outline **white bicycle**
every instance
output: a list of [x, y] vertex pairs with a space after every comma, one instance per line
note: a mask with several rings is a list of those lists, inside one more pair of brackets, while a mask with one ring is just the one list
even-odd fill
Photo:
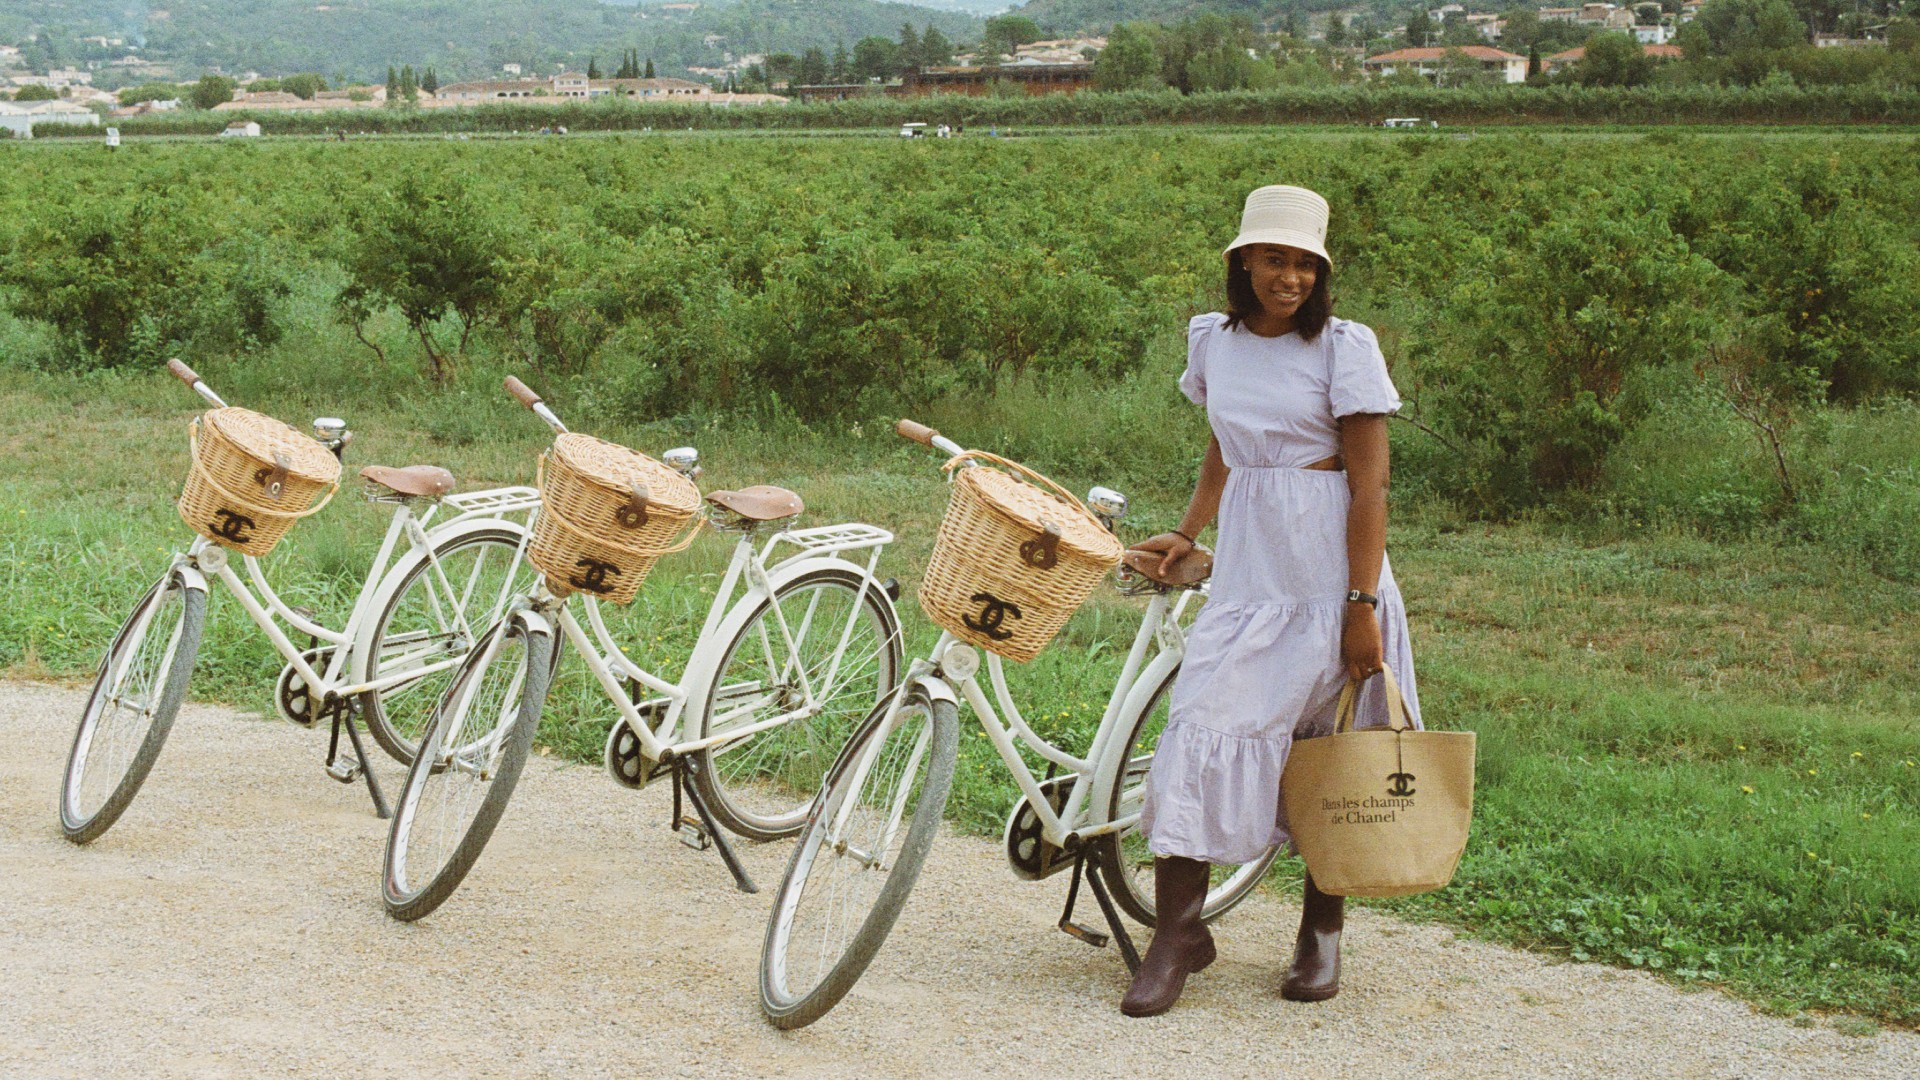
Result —
[[[229, 550], [197, 537], [140, 600], [108, 646], [80, 722], [63, 777], [58, 813], [64, 834], [76, 843], [88, 843], [108, 831], [135, 797], [161, 751], [186, 692], [200, 643], [211, 582], [223, 583], [285, 661], [275, 699], [284, 717], [305, 727], [329, 720], [334, 725], [326, 765], [331, 776], [347, 784], [364, 775], [379, 816], [390, 816], [360, 740], [356, 719], [363, 719], [378, 743], [403, 764], [409, 761], [441, 690], [469, 649], [532, 572], [523, 559], [527, 524], [507, 515], [530, 514], [539, 505], [536, 489], [516, 486], [454, 495], [452, 474], [429, 466], [397, 469], [372, 466], [362, 470], [370, 500], [395, 506], [390, 523], [343, 628], [334, 630], [285, 602], [268, 583], [257, 558], [242, 555], [246, 578], [239, 576]], [[314, 437], [339, 456], [352, 435], [338, 418], [315, 420]], [[216, 408], [226, 405], [186, 364], [172, 360], [169, 369]], [[350, 761], [339, 755], [343, 727], [356, 755]], [[310, 639], [306, 648], [296, 644], [276, 620]], [[426, 528], [444, 505], [454, 516]]]
[[[1185, 650], [1181, 619], [1211, 570], [1211, 557], [1197, 551], [1160, 577], [1158, 556], [1127, 555], [1118, 583], [1124, 593], [1149, 595], [1144, 616], [1092, 740], [1084, 753], [1074, 754], [1037, 735], [1013, 701], [999, 655], [984, 657], [992, 698], [977, 677], [983, 662], [978, 650], [945, 632], [926, 657], [913, 661], [896, 693], [871, 712], [842, 752], [811, 810], [777, 895], [764, 940], [759, 981], [763, 1012], [778, 1028], [799, 1028], [826, 1014], [850, 991], [886, 939], [921, 871], [942, 817], [958, 755], [958, 707], [968, 704], [1023, 795], [1005, 826], [1005, 851], [1016, 877], [1036, 881], [1070, 868], [1073, 875], [1059, 928], [1099, 947], [1115, 939], [1130, 969], [1139, 961], [1116, 907], [1149, 928], [1154, 924], [1152, 858], [1138, 829], [1147, 773], [1167, 717], [1167, 701]], [[1279, 851], [1273, 848], [1249, 864], [1216, 866], [1202, 917], [1211, 920], [1240, 903], [1258, 884]], [[1126, 511], [1126, 497], [1111, 489], [1094, 488], [1085, 502], [1111, 530]], [[1100, 904], [1109, 932], [1096, 932], [1073, 921], [1081, 881], [1085, 880]], [[902, 420], [899, 434], [958, 457], [963, 448], [925, 426]], [[1021, 752], [1020, 743], [1049, 763], [1046, 778], [1036, 777]]]
[[[619, 647], [592, 596], [581, 597], [590, 636], [565, 598], [541, 580], [518, 596], [452, 680], [400, 796], [386, 853], [383, 891], [389, 915], [410, 922], [436, 909], [459, 886], [491, 836], [523, 769], [549, 691], [558, 634], [570, 643], [619, 713], [605, 742], [605, 763], [614, 780], [635, 790], [665, 774], [674, 780], [673, 826], [696, 848], [716, 847], [742, 891], [756, 891], [721, 830], [762, 841], [798, 832], [820, 781], [861, 718], [896, 687], [903, 662], [893, 583], [877, 580], [873, 570], [892, 533], [864, 523], [773, 530], [803, 510], [799, 496], [773, 487], [708, 493], [708, 522], [739, 537], [686, 666], [677, 682], [653, 674]], [[568, 429], [530, 389], [510, 378], [507, 387], [558, 434]], [[690, 477], [698, 473], [693, 449], [670, 451], [664, 461]], [[683, 796], [696, 814], [682, 816]]]

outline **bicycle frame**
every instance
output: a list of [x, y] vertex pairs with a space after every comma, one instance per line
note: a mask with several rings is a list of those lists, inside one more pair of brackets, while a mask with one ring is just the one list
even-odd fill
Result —
[[[560, 628], [639, 741], [645, 756], [661, 764], [788, 723], [820, 708], [815, 684], [803, 669], [796, 671], [802, 690], [801, 706], [719, 736], [701, 738], [695, 724], [707, 711], [703, 692], [739, 622], [754, 613], [754, 598], [771, 598], [783, 580], [827, 564], [851, 565], [862, 570], [862, 594], [851, 607], [832, 660], [818, 687], [833, 686], [841, 656], [859, 620], [867, 589], [884, 589], [873, 575], [883, 548], [893, 540], [893, 533], [870, 525], [854, 523], [775, 532], [756, 550], [756, 530], [745, 530], [738, 540], [695, 645], [678, 682], [670, 682], [644, 668], [622, 650], [605, 624], [598, 603], [589, 597], [585, 604], [591, 638], [563, 598], [555, 597], [541, 585], [520, 616]], [[814, 611], [811, 605], [797, 628], [789, 626], [783, 608], [773, 604], [774, 621], [787, 654], [782, 666], [796, 664], [797, 640], [805, 638]], [[660, 696], [635, 704], [619, 681], [623, 676]], [[663, 700], [667, 703], [657, 723], [650, 725], [641, 710]], [[768, 565], [777, 546], [785, 542], [801, 550]], [[860, 550], [868, 553], [864, 564], [840, 557]]]
[[[281, 656], [319, 697], [344, 697], [387, 689], [457, 665], [463, 657], [458, 655], [417, 668], [404, 665], [441, 649], [437, 646], [396, 658], [393, 673], [370, 681], [364, 680], [368, 643], [359, 640], [380, 599], [380, 587], [394, 561], [402, 539], [429, 564], [440, 593], [429, 592], [438, 607], [438, 595], [459, 596], [462, 602], [447, 615], [471, 641], [478, 633], [463, 621], [477, 579], [467, 581], [464, 591], [455, 589], [434, 553], [434, 545], [425, 526], [439, 509], [437, 504], [418, 514], [407, 501], [398, 502], [380, 547], [362, 583], [345, 626], [337, 632], [293, 609], [268, 583], [257, 558], [244, 554], [245, 579], [236, 571], [228, 551], [201, 537], [174, 560], [175, 570], [186, 574], [188, 587], [207, 591], [209, 577], [225, 586]], [[531, 487], [511, 487], [447, 496], [443, 501], [457, 512], [432, 530], [441, 534], [472, 520], [510, 521], [505, 515], [538, 508], [538, 492]], [[290, 638], [278, 621], [317, 640], [329, 654], [323, 670], [317, 670]], [[528, 533], [523, 525], [514, 525], [523, 534], [505, 582], [510, 585], [513, 569], [524, 557]]]
[[[1121, 720], [1136, 715], [1144, 700], [1183, 658], [1185, 639], [1179, 623], [1197, 590], [1180, 590], [1177, 596], [1157, 590], [1151, 599], [1085, 756], [1076, 756], [1038, 735], [1020, 712], [1007, 683], [1002, 658], [989, 653], [984, 661], [994, 698], [990, 701], [978, 675], [981, 660], [973, 647], [944, 632], [928, 656], [914, 661], [901, 685], [922, 684], [933, 698], [965, 700], [1041, 823], [1045, 840], [1065, 850], [1075, 849], [1085, 840], [1122, 831], [1139, 822], [1138, 812], [1108, 819], [1104, 808], [1111, 803], [1112, 785], [1124, 777], [1124, 734], [1118, 730]], [[1064, 808], [1056, 813], [1020, 749], [1023, 743], [1044, 759], [1068, 771], [1074, 778]], [[863, 774], [869, 769], [884, 740], [874, 739], [856, 768]], [[838, 810], [831, 836], [844, 832], [853, 801]], [[905, 810], [896, 806], [888, 836], [878, 847], [886, 850]], [[897, 713], [903, 698], [897, 698], [891, 710]]]

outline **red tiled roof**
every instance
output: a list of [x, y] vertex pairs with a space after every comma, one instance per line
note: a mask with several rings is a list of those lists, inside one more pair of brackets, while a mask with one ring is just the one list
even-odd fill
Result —
[[[1367, 58], [1366, 63], [1385, 62], [1410, 62], [1440, 60], [1451, 50], [1440, 47], [1418, 47], [1401, 49]], [[1524, 61], [1526, 57], [1489, 46], [1479, 45], [1458, 47], [1460, 52], [1469, 58], [1485, 62], [1504, 61]]]
[[[1684, 49], [1670, 44], [1642, 44], [1642, 53], [1655, 58], [1676, 59], [1684, 56]], [[1583, 60], [1586, 50], [1584, 45], [1545, 58], [1548, 63], [1573, 63]]]

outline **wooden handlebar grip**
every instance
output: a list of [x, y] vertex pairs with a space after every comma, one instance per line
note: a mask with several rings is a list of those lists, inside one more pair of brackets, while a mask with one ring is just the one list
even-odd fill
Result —
[[939, 434], [935, 429], [908, 419], [900, 419], [896, 425], [896, 433], [902, 437], [932, 447], [933, 441]]
[[187, 364], [176, 358], [167, 360], [167, 369], [190, 388], [202, 380]]
[[542, 398], [516, 377], [508, 376], [504, 383], [505, 389], [524, 405], [530, 409], [541, 402]]

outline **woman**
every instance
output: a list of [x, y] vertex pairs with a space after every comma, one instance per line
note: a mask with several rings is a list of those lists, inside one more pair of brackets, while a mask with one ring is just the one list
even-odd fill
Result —
[[[1216, 956], [1211, 934], [1201, 918], [1212, 865], [1248, 863], [1288, 839], [1280, 795], [1282, 773], [1292, 740], [1331, 732], [1337, 696], [1347, 680], [1368, 680], [1390, 661], [1416, 725], [1418, 710], [1404, 607], [1385, 559], [1388, 418], [1400, 405], [1373, 333], [1364, 325], [1331, 317], [1326, 200], [1304, 188], [1269, 185], [1247, 197], [1239, 236], [1226, 251], [1228, 311], [1193, 318], [1182, 391], [1207, 411], [1212, 431], [1192, 500], [1178, 528], [1138, 546], [1162, 554], [1165, 569], [1191, 551], [1201, 530], [1218, 515], [1219, 534], [1210, 598], [1189, 633], [1186, 656], [1147, 785], [1142, 827], [1155, 858], [1157, 932], [1121, 1007], [1128, 1016], [1155, 1016], [1175, 1004], [1188, 974], [1204, 969]], [[1323, 1001], [1337, 993], [1343, 898], [1319, 892], [1309, 877], [1296, 949], [1281, 994], [1292, 1000]], [[1386, 723], [1384, 690], [1369, 681], [1360, 694], [1358, 720], [1363, 726]]]

